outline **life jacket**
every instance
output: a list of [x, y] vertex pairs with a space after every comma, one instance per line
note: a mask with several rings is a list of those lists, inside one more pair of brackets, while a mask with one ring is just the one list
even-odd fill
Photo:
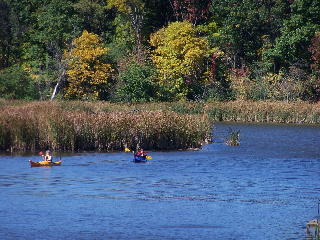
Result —
[[48, 155], [45, 156], [45, 161], [53, 162], [52, 161], [52, 156]]

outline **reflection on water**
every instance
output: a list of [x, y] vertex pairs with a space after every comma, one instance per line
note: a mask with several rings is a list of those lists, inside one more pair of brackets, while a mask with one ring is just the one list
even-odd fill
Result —
[[[130, 153], [80, 154], [63, 156], [63, 163], [62, 167], [42, 168], [29, 168], [28, 159], [37, 160], [38, 156], [1, 156], [0, 181], [0, 239], [164, 239], [306, 239], [305, 224], [316, 215], [317, 200], [320, 196], [319, 190], [320, 162], [320, 128], [291, 126], [230, 124], [217, 124], [215, 128], [215, 143], [204, 147], [201, 151], [167, 152], [152, 152], [153, 159], [147, 164], [133, 164]], [[241, 145], [237, 147], [228, 147], [223, 142], [227, 136], [229, 127], [239, 130]]]

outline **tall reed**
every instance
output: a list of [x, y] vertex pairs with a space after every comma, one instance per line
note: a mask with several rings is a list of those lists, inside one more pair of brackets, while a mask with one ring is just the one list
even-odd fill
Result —
[[210, 128], [213, 122], [220, 121], [261, 122], [310, 124], [320, 124], [320, 104], [312, 104], [304, 102], [288, 102], [248, 101], [213, 102], [206, 103], [187, 102], [134, 104], [118, 104], [106, 102], [90, 102], [74, 101], [35, 102], [9, 101], [0, 99], [0, 150], [24, 151], [29, 150], [38, 150], [46, 148], [59, 149], [67, 151], [96, 150], [104, 151], [121, 150], [126, 146], [133, 148], [139, 146], [148, 149], [177, 149], [196, 148], [209, 139], [211, 132]]
[[20, 105], [0, 106], [0, 150], [22, 151], [37, 150], [48, 148], [69, 151], [96, 150], [102, 151], [123, 150], [125, 146], [133, 148], [139, 146], [146, 149], [167, 150], [193, 148], [198, 148], [211, 136], [210, 124], [207, 117], [201, 115], [179, 114], [168, 110], [152, 111], [138, 109], [128, 105], [118, 105], [98, 103], [97, 104], [81, 102], [33, 102]]
[[213, 121], [229, 121], [252, 122], [283, 123], [308, 124], [320, 124], [320, 104], [318, 103], [313, 104], [305, 102], [280, 102], [258, 101], [235, 101], [231, 102], [215, 102], [206, 104], [207, 111], [209, 118]]
[[132, 113], [156, 111], [165, 112], [174, 112], [180, 114], [207, 115], [212, 122], [220, 121], [262, 122], [283, 123], [310, 124], [320, 124], [320, 103], [297, 102], [265, 101], [240, 101], [218, 102], [176, 102], [154, 103], [118, 104], [106, 102], [84, 102], [80, 101], [58, 102], [33, 102], [29, 103], [21, 101], [8, 101], [0, 99], [0, 110], [9, 107], [25, 107], [32, 108], [36, 105], [39, 109], [43, 105], [51, 110], [55, 107], [59, 112], [76, 113], [116, 113], [121, 112]]

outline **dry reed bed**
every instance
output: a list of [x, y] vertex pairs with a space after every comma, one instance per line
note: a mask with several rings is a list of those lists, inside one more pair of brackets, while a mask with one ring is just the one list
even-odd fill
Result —
[[59, 149], [67, 151], [96, 150], [105, 151], [122, 150], [124, 146], [134, 148], [138, 145], [146, 149], [165, 150], [196, 148], [209, 138], [211, 133], [210, 126], [213, 122], [218, 121], [262, 122], [283, 123], [312, 124], [320, 124], [320, 104], [312, 104], [304, 102], [256, 102], [240, 101], [203, 103], [189, 102], [161, 103], [135, 104], [117, 104], [106, 102], [88, 102], [74, 101], [35, 102], [9, 101], [0, 99], [0, 150], [14, 150], [18, 151], [33, 150], [38, 150], [46, 148]]
[[259, 101], [255, 102], [241, 101], [235, 101], [233, 102], [223, 102], [207, 103], [205, 112], [206, 111], [210, 119], [214, 121], [230, 121], [253, 122], [282, 123], [309, 124], [320, 124], [320, 103], [314, 104], [303, 102], [277, 102]]
[[297, 102], [253, 101], [240, 101], [218, 102], [211, 102], [207, 103], [201, 102], [188, 102], [158, 103], [136, 104], [117, 104], [105, 102], [75, 102], [61, 103], [57, 103], [63, 111], [74, 112], [83, 112], [94, 113], [105, 112], [109, 113], [120, 112], [139, 112], [162, 111], [166, 111], [175, 112], [181, 114], [204, 114], [208, 116], [211, 122], [220, 121], [258, 122], [277, 123], [315, 124], [320, 124], [320, 103]]
[[[130, 110], [129, 106], [116, 106], [122, 111], [116, 111], [115, 106], [101, 103], [96, 104], [92, 103], [66, 102], [61, 103], [57, 102], [33, 102], [29, 103], [3, 106], [0, 109], [0, 150], [23, 151], [30, 151], [40, 150], [48, 148], [55, 150], [71, 151], [94, 150], [105, 151], [122, 150], [126, 146], [134, 149], [137, 145], [146, 149], [163, 150], [168, 150], [194, 148], [200, 147], [209, 136], [210, 132], [210, 124], [207, 118], [202, 115], [196, 115], [182, 114], [166, 111], [152, 111]], [[114, 107], [113, 112], [100, 110], [106, 107]], [[99, 104], [105, 105], [100, 107]]]

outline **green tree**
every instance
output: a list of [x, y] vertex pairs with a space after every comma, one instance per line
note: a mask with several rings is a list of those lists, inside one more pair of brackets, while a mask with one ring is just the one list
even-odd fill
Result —
[[141, 0], [108, 0], [107, 3], [107, 7], [109, 8], [113, 8], [117, 9], [117, 11], [129, 20], [134, 33], [135, 39], [136, 52], [139, 57], [142, 53], [143, 49], [142, 44], [142, 30], [144, 22], [145, 12], [145, 5], [143, 1]]
[[79, 19], [80, 24], [82, 29], [85, 29], [90, 32], [98, 34], [102, 36], [104, 35], [108, 35], [109, 31], [111, 31], [112, 26], [110, 23], [114, 17], [112, 12], [106, 9], [106, 0], [89, 0], [91, 1], [83, 0], [78, 0], [72, 5]]
[[112, 37], [112, 41], [109, 43], [107, 45], [110, 50], [109, 54], [112, 60], [117, 63], [118, 62], [122, 60], [120, 59], [126, 58], [130, 53], [134, 51], [135, 39], [131, 26], [130, 22], [128, 22], [126, 18], [125, 18], [121, 15], [117, 15], [113, 21], [114, 29], [114, 31]]
[[78, 20], [76, 15], [72, 6], [72, 1], [53, 0], [43, 1], [22, 1], [21, 5], [15, 2], [15, 11], [21, 11], [22, 19], [20, 25], [27, 30], [21, 33], [23, 40], [20, 46], [21, 60], [25, 69], [30, 75], [39, 89], [39, 94], [41, 98], [46, 99], [50, 96], [53, 88], [60, 77], [59, 75], [64, 72], [61, 68], [63, 65], [61, 62], [63, 53], [63, 49], [67, 48], [67, 44], [70, 43], [74, 36], [80, 32]]
[[140, 64], [136, 62], [131, 62], [133, 63], [128, 64], [124, 70], [120, 73], [119, 78], [119, 87], [116, 92], [116, 99], [121, 101], [130, 102], [147, 102], [156, 100], [157, 96], [157, 92], [158, 88], [154, 80], [155, 78], [155, 70], [153, 66], [149, 64]]
[[0, 71], [0, 98], [13, 99], [35, 99], [39, 96], [37, 96], [37, 92], [34, 85], [32, 80], [26, 72], [19, 65], [15, 65]]
[[261, 54], [267, 46], [266, 44], [268, 41], [273, 42], [278, 35], [279, 29], [282, 25], [283, 20], [288, 16], [290, 3], [288, 0], [268, 0], [264, 1], [248, 0], [241, 1], [233, 0], [229, 0], [223, 1], [213, 0], [211, 6], [212, 19], [218, 24], [220, 32], [219, 45], [228, 58], [228, 63], [231, 68], [240, 68], [243, 66], [241, 65], [248, 66], [260, 60], [261, 60]]
[[12, 42], [11, 32], [10, 13], [10, 7], [7, 2], [0, 0], [0, 70], [9, 66], [10, 50]]
[[294, 0], [291, 5], [291, 12], [289, 17], [283, 20], [283, 24], [280, 30], [280, 36], [277, 37], [272, 47], [264, 53], [265, 61], [269, 61], [273, 63], [276, 70], [278, 70], [282, 67], [287, 68], [295, 64], [299, 64], [301, 66], [310, 64], [311, 56], [308, 50], [312, 38], [316, 31], [320, 29], [320, 2], [312, 0]]

